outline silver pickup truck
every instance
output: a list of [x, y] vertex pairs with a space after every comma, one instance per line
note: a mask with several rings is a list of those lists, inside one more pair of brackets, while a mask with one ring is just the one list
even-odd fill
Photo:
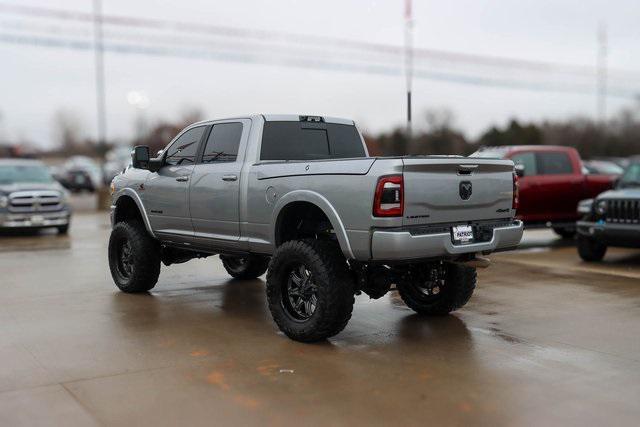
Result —
[[481, 255], [516, 247], [522, 237], [522, 223], [514, 219], [517, 198], [517, 179], [512, 161], [455, 156], [369, 157], [365, 143], [353, 121], [328, 117], [287, 115], [256, 115], [196, 123], [186, 128], [153, 159], [147, 146], [137, 146], [132, 153], [132, 167], [114, 178], [112, 185], [112, 230], [108, 250], [111, 273], [117, 286], [124, 292], [146, 292], [155, 286], [162, 263], [168, 265], [218, 253], [227, 272], [237, 279], [254, 279], [268, 271], [266, 282], [268, 304], [277, 326], [290, 338], [307, 342], [321, 340], [339, 333], [350, 319], [355, 295], [363, 292], [373, 298], [381, 297], [395, 285], [406, 304], [420, 314], [443, 315], [461, 307], [470, 299], [476, 284], [476, 267], [488, 263]]

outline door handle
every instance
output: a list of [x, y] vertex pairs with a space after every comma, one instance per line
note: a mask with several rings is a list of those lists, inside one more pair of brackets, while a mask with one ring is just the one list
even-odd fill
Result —
[[187, 176], [180, 176], [176, 178], [176, 181], [181, 182], [185, 182], [189, 180], [189, 177]]
[[230, 175], [223, 175], [222, 178], [223, 181], [236, 181], [237, 179], [237, 175], [233, 175], [234, 174]]

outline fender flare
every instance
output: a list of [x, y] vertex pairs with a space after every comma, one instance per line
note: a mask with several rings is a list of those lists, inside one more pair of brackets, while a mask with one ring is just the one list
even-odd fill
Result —
[[151, 226], [149, 219], [143, 204], [139, 195], [133, 189], [129, 188], [123, 188], [114, 195], [112, 205], [113, 203], [114, 220], [115, 218], [115, 212], [117, 208], [117, 204], [118, 200], [122, 197], [128, 196], [134, 201], [137, 206], [143, 220], [145, 227], [152, 237], [156, 238]]
[[276, 245], [276, 230], [278, 217], [283, 209], [292, 202], [307, 202], [316, 206], [326, 215], [332, 225], [341, 249], [344, 255], [349, 259], [355, 259], [348, 238], [345, 227], [336, 210], [326, 198], [320, 194], [309, 190], [294, 190], [279, 198], [274, 207], [271, 220], [271, 240], [274, 246]]

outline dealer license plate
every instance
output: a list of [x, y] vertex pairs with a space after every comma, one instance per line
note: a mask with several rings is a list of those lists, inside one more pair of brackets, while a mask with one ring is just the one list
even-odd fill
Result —
[[44, 217], [40, 215], [32, 215], [30, 219], [32, 224], [35, 225], [39, 225], [43, 223], [44, 221]]
[[473, 234], [473, 230], [472, 226], [468, 225], [463, 225], [457, 226], [452, 227], [452, 231], [454, 243], [467, 243], [472, 242], [474, 238]]

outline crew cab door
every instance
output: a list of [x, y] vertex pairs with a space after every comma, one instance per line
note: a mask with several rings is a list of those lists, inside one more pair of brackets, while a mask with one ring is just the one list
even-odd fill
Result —
[[583, 176], [579, 171], [579, 164], [575, 163], [567, 150], [554, 150], [550, 149], [519, 152], [511, 156], [514, 163], [524, 165], [524, 176], [519, 179], [520, 205], [517, 213], [519, 217], [526, 221], [570, 221], [575, 219], [577, 210], [577, 202], [583, 198]]
[[584, 188], [583, 190], [584, 180], [578, 163], [574, 163], [568, 152], [564, 150], [552, 151], [544, 151], [536, 152], [538, 179], [538, 192], [543, 202], [542, 206], [543, 212], [549, 217], [545, 218], [553, 221], [571, 221], [577, 219], [577, 204], [583, 198]]
[[207, 128], [206, 126], [199, 126], [187, 130], [177, 137], [171, 145], [165, 150], [163, 166], [156, 172], [150, 173], [144, 185], [143, 198], [152, 229], [157, 233], [180, 236], [193, 236], [193, 231], [189, 211], [188, 196], [189, 184], [194, 168], [196, 157], [201, 140]]
[[189, 201], [192, 221], [196, 237], [204, 239], [206, 244], [216, 247], [236, 247], [240, 238], [239, 197], [241, 185], [241, 171], [243, 163], [244, 153], [250, 125], [250, 119], [215, 122], [209, 133], [200, 159], [194, 169], [190, 186]]

